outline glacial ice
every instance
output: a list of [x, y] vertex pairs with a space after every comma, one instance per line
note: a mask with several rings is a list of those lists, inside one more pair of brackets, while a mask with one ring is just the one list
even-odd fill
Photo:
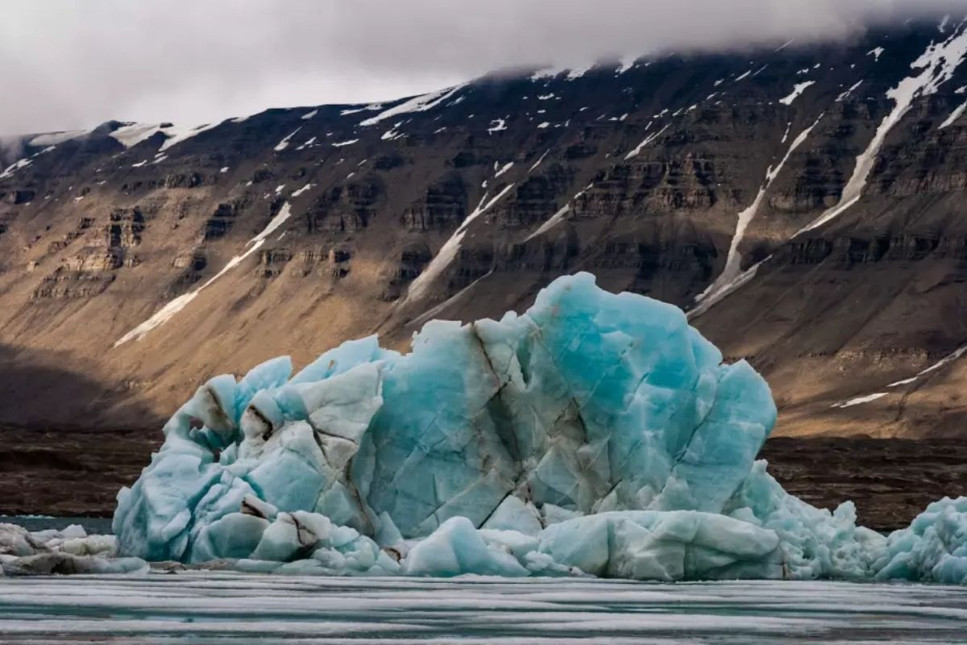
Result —
[[71, 525], [62, 530], [50, 530], [30, 532], [18, 525], [0, 523], [0, 577], [29, 575], [113, 573], [117, 574], [148, 571], [148, 563], [136, 557], [111, 557], [115, 551], [115, 540], [113, 536], [95, 535], [89, 537], [80, 525]]
[[967, 566], [967, 499], [935, 503], [908, 528], [886, 537], [857, 525], [851, 502], [830, 514], [787, 494], [755, 457], [776, 421], [776, 409], [766, 382], [746, 363], [723, 364], [721, 352], [694, 330], [678, 308], [630, 293], [612, 294], [599, 289], [589, 273], [555, 280], [526, 313], [466, 324], [433, 320], [414, 336], [410, 354], [381, 349], [375, 337], [349, 342], [326, 353], [294, 376], [288, 357], [269, 360], [240, 379], [221, 375], [204, 384], [164, 427], [165, 443], [132, 488], [120, 491], [114, 522], [118, 555], [150, 561], [213, 562], [244, 571], [341, 575], [586, 575], [668, 581], [700, 579], [901, 579], [963, 583]]

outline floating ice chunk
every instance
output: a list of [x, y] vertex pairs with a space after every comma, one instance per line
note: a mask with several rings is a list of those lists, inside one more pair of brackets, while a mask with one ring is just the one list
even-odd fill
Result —
[[407, 575], [445, 577], [451, 577], [463, 574], [495, 575], [509, 577], [518, 577], [527, 576], [528, 572], [512, 554], [500, 548], [491, 548], [469, 520], [463, 517], [454, 517], [442, 525], [431, 535], [419, 543], [410, 551], [403, 564], [403, 572]]
[[967, 585], [967, 498], [953, 499], [946, 498], [928, 506], [926, 510], [913, 521], [909, 528], [894, 532], [886, 541], [885, 550], [877, 565], [876, 579], [883, 581], [897, 579], [948, 584]]
[[542, 529], [542, 520], [539, 512], [531, 502], [525, 502], [516, 496], [510, 495], [496, 508], [491, 516], [484, 522], [483, 527], [487, 529], [510, 530], [527, 535], [538, 535]]
[[26, 556], [34, 554], [39, 545], [37, 540], [35, 540], [27, 530], [19, 525], [7, 524], [0, 524], [0, 555]]
[[776, 532], [720, 515], [686, 511], [664, 513], [652, 512], [606, 513], [568, 521], [549, 527], [540, 535], [540, 551], [549, 555], [556, 564], [572, 567], [596, 576], [644, 580], [673, 581], [701, 579], [735, 579], [739, 578], [782, 579], [782, 554]]
[[146, 573], [149, 568], [147, 562], [138, 558], [129, 557], [112, 559], [88, 556], [78, 556], [60, 552], [53, 552], [28, 556], [3, 563], [3, 573], [8, 576], [84, 574], [111, 574]]
[[843, 504], [833, 513], [813, 507], [785, 492], [776, 480], [766, 472], [766, 461], [756, 462], [750, 474], [722, 512], [734, 517], [773, 531], [780, 537], [782, 555], [783, 579], [806, 579], [829, 578], [852, 580], [870, 580], [876, 571], [876, 563], [882, 554], [886, 539], [878, 533], [855, 525], [855, 510], [851, 502]]

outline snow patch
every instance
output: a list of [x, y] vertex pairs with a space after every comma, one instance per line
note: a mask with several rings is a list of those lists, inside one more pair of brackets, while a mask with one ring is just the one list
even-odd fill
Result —
[[308, 140], [297, 148], [296, 149], [297, 151], [301, 151], [305, 149], [314, 145], [316, 141], [317, 137], [313, 136]]
[[430, 93], [412, 98], [371, 118], [362, 121], [360, 125], [366, 127], [374, 125], [388, 119], [404, 114], [429, 111], [452, 97], [467, 85], [462, 84], [454, 87]]
[[18, 171], [28, 166], [33, 162], [29, 159], [22, 159], [7, 167], [0, 175], [0, 179], [8, 178], [14, 175]]
[[616, 71], [616, 75], [620, 75], [634, 68], [639, 57], [635, 55], [626, 55], [619, 60], [619, 65]]
[[526, 238], [525, 241], [529, 241], [534, 238], [539, 236], [557, 226], [571, 210], [570, 204], [567, 204], [558, 211], [533, 233]]
[[312, 188], [313, 184], [310, 183], [295, 191], [291, 194], [290, 198], [295, 198], [300, 196]]
[[315, 117], [318, 113], [318, 109], [314, 110], [310, 111], [312, 112], [307, 113], [302, 116], [301, 117], [302, 120], [309, 120]]
[[852, 86], [846, 91], [842, 93], [836, 98], [835, 102], [838, 103], [842, 102], [851, 96], [853, 92], [857, 89], [862, 85], [864, 81], [860, 80]]
[[885, 51], [885, 49], [881, 47], [877, 47], [867, 52], [867, 56], [874, 56], [876, 62], [878, 62], [880, 57]]
[[746, 231], [762, 204], [769, 189], [793, 153], [803, 144], [822, 118], [822, 114], [814, 123], [797, 136], [778, 165], [769, 167], [764, 182], [752, 204], [746, 209], [738, 214], [736, 229], [730, 247], [724, 269], [717, 279], [695, 299], [701, 304], [689, 313], [690, 317], [700, 315], [741, 285], [746, 283], [752, 277], [745, 277], [746, 273], [757, 271], [758, 265], [743, 273], [741, 267], [741, 255], [739, 248]]
[[246, 244], [247, 250], [240, 255], [234, 256], [218, 273], [196, 289], [180, 296], [170, 301], [151, 317], [127, 333], [114, 343], [114, 348], [132, 340], [140, 340], [153, 330], [159, 327], [171, 319], [197, 297], [200, 293], [237, 266], [248, 257], [257, 251], [264, 243], [266, 238], [281, 226], [291, 215], [290, 205], [286, 202], [279, 212], [259, 234], [254, 237]]
[[545, 159], [551, 150], [549, 148], [529, 169], [527, 173], [531, 173], [538, 168]]
[[274, 148], [274, 152], [281, 152], [288, 148], [290, 144], [290, 140], [302, 129], [301, 125], [292, 132], [281, 140]]
[[372, 104], [364, 107], [356, 108], [345, 109], [340, 112], [340, 116], [347, 116], [368, 111], [375, 111], [384, 109], [382, 104]]
[[844, 409], [872, 402], [888, 396], [890, 393], [883, 392], [855, 398], [842, 403], [838, 403], [830, 406], [835, 409]]
[[939, 129], [945, 129], [953, 124], [961, 118], [967, 109], [967, 101], [953, 111], [949, 117], [939, 126]]
[[511, 183], [507, 186], [491, 200], [487, 201], [488, 194], [485, 194], [477, 208], [469, 215], [451, 237], [446, 241], [437, 254], [423, 272], [413, 281], [408, 289], [406, 297], [402, 304], [423, 298], [431, 285], [446, 270], [456, 257], [470, 224], [490, 209], [513, 189], [515, 184]]
[[919, 75], [905, 78], [894, 88], [887, 92], [887, 97], [895, 101], [895, 107], [883, 120], [866, 150], [858, 157], [854, 173], [844, 189], [839, 205], [829, 209], [800, 231], [796, 235], [812, 230], [833, 220], [859, 201], [880, 150], [889, 132], [898, 124], [911, 108], [915, 99], [935, 94], [940, 85], [950, 80], [967, 55], [967, 28], [961, 28], [960, 32], [953, 35], [944, 42], [931, 44], [920, 57], [911, 64], [911, 68], [923, 70]]
[[555, 78], [561, 74], [567, 71], [567, 68], [550, 66], [538, 70], [531, 74], [529, 79], [534, 82]]
[[495, 133], [508, 130], [505, 119], [495, 119], [491, 121], [491, 127], [488, 128], [487, 132], [491, 135], [495, 134]]
[[340, 148], [350, 146], [355, 144], [359, 142], [359, 139], [352, 139], [347, 141], [337, 142], [333, 142], [331, 147]]
[[129, 123], [111, 132], [109, 136], [115, 139], [127, 148], [131, 148], [148, 139], [157, 133], [166, 131], [161, 124], [151, 124]]
[[967, 352], [967, 344], [940, 361], [918, 373], [913, 377], [892, 383], [888, 387], [893, 388], [911, 384], [915, 382], [924, 376], [940, 369], [964, 356]]
[[653, 142], [667, 130], [671, 124], [667, 125], [659, 131], [647, 137], [635, 148], [624, 157], [626, 161], [636, 157], [642, 150]]
[[574, 69], [569, 70], [566, 79], [568, 81], [572, 81], [578, 79], [582, 77], [594, 68], [594, 64], [590, 63]]
[[167, 150], [178, 144], [183, 142], [204, 132], [214, 129], [220, 124], [215, 123], [198, 126], [186, 127], [172, 126], [161, 129], [169, 138], [163, 142], [159, 149], [159, 153]]
[[32, 147], [43, 147], [59, 145], [68, 141], [83, 137], [91, 133], [91, 130], [77, 130], [42, 134], [31, 139], [27, 144]]
[[779, 101], [781, 103], [790, 107], [798, 97], [802, 95], [805, 90], [816, 83], [815, 81], [806, 81], [806, 82], [795, 85], [792, 93]]

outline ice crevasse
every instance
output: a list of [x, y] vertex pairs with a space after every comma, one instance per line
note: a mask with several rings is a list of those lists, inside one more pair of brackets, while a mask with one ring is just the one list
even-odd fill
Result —
[[133, 487], [120, 491], [114, 522], [118, 555], [153, 561], [212, 562], [240, 570], [355, 575], [589, 575], [665, 581], [699, 579], [900, 579], [967, 583], [967, 499], [937, 501], [907, 529], [887, 537], [857, 525], [851, 502], [830, 514], [787, 494], [755, 458], [776, 421], [776, 409], [768, 385], [747, 363], [723, 364], [721, 353], [688, 324], [681, 310], [639, 295], [601, 291], [589, 273], [560, 278], [543, 290], [527, 313], [466, 324], [433, 320], [415, 335], [408, 355], [380, 348], [376, 337], [348, 342], [328, 352], [293, 376], [289, 358], [270, 359], [240, 379], [223, 375], [209, 380], [164, 426], [165, 442]]

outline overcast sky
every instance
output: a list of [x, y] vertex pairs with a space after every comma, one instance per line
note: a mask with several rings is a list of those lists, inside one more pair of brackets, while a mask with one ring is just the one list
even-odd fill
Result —
[[89, 127], [110, 119], [199, 124], [277, 107], [372, 101], [422, 92], [465, 80], [499, 68], [544, 64], [577, 64], [605, 56], [702, 46], [709, 47], [839, 36], [875, 21], [901, 20], [918, 11], [967, 13], [967, 0], [0, 0], [0, 135]]

